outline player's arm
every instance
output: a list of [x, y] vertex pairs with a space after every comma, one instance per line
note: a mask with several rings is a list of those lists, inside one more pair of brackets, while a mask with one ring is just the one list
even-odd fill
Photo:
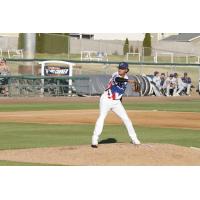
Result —
[[115, 82], [119, 83], [128, 82], [130, 80], [120, 77], [116, 77], [115, 80]]
[[135, 80], [131, 80], [124, 78], [120, 77], [116, 77], [115, 80], [115, 82], [120, 83], [125, 82], [132, 83], [136, 83], [136, 81]]

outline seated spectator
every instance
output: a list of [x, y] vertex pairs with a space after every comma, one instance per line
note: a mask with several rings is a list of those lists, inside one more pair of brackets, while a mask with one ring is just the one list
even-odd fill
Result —
[[163, 86], [166, 79], [165, 73], [161, 73], [160, 79], [161, 79], [160, 85], [161, 87], [161, 93], [164, 94], [164, 90]]
[[[10, 75], [10, 72], [8, 67], [6, 63], [6, 59], [2, 58], [4, 59], [0, 59], [0, 75], [2, 76], [6, 76]], [[0, 91], [4, 96], [8, 96], [8, 79], [6, 78], [1, 78], [0, 81]]]
[[190, 93], [192, 82], [190, 77], [187, 76], [189, 75], [185, 72], [183, 77], [182, 78], [181, 77], [182, 81], [181, 91], [186, 90], [186, 95], [190, 95]]
[[160, 86], [161, 84], [161, 88], [162, 87], [166, 79], [165, 73], [161, 73], [160, 80], [161, 78]]
[[160, 75], [158, 71], [155, 71], [154, 74], [153, 81], [158, 89], [160, 90], [161, 88], [161, 82]]
[[183, 83], [181, 78], [179, 77], [177, 73], [174, 73], [174, 77], [176, 80], [177, 90], [178, 90], [175, 94], [174, 92], [174, 96], [180, 96], [180, 94], [182, 90], [182, 83]]
[[166, 96], [170, 96], [170, 95], [172, 91], [172, 95], [175, 96], [177, 89], [177, 84], [176, 79], [173, 74], [170, 74], [169, 78], [168, 76], [163, 85], [163, 87], [166, 91]]

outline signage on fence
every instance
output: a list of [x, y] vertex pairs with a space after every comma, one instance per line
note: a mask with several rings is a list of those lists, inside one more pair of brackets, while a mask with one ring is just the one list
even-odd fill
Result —
[[[62, 61], [58, 61], [54, 60], [55, 61], [49, 60], [51, 61], [44, 61], [39, 63], [41, 66], [41, 76], [67, 76], [72, 77], [73, 73], [73, 68], [74, 64], [69, 62]], [[72, 92], [72, 79], [69, 79], [68, 82], [69, 91], [68, 92], [70, 95]], [[44, 87], [41, 89], [41, 93], [44, 93]], [[44, 86], [44, 79], [42, 79], [42, 85]]]
[[50, 66], [46, 65], [45, 67], [44, 65], [44, 75], [47, 76], [69, 76], [69, 67], [65, 66]]
[[41, 64], [41, 75], [44, 76], [72, 76], [73, 72], [73, 68], [74, 64], [69, 62], [61, 61], [55, 61], [57, 60], [53, 61], [52, 60], [48, 61], [45, 61], [38, 63]]

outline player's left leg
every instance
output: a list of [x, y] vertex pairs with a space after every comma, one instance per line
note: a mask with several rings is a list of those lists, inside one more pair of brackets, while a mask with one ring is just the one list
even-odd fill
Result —
[[134, 144], [140, 144], [140, 142], [137, 137], [135, 130], [133, 127], [132, 123], [127, 114], [127, 113], [124, 108], [121, 102], [119, 100], [119, 103], [115, 105], [112, 109], [113, 113], [114, 112], [121, 118], [125, 125], [127, 129], [129, 136]]

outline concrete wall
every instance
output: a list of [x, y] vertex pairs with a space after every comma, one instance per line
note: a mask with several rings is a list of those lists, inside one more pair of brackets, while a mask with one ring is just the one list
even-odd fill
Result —
[[14, 35], [15, 36], [0, 36], [0, 49], [2, 49], [4, 51], [14, 49], [12, 50], [18, 49], [18, 36]]
[[152, 45], [153, 47], [154, 48], [161, 52], [165, 52], [167, 51], [172, 52], [177, 55], [184, 55], [188, 54], [200, 56], [200, 42], [179, 42], [165, 41], [162, 41], [155, 43]]

